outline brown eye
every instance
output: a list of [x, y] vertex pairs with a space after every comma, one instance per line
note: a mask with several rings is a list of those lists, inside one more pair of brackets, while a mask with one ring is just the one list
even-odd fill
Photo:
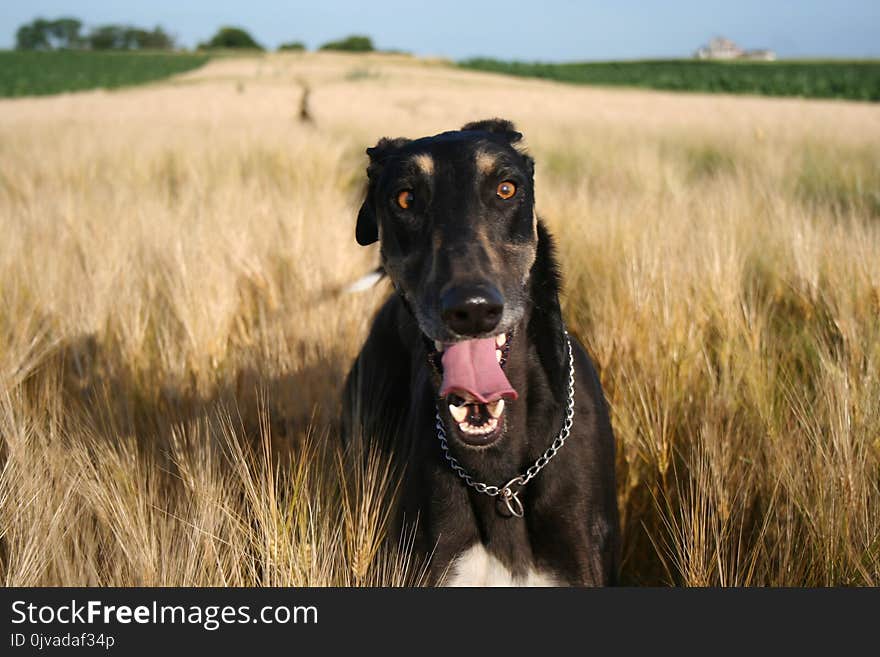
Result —
[[412, 190], [402, 190], [397, 196], [397, 203], [401, 209], [409, 209], [414, 201], [414, 195]]
[[504, 181], [499, 184], [496, 190], [496, 193], [499, 198], [506, 200], [511, 198], [515, 195], [516, 191], [516, 186], [513, 182], [509, 181]]

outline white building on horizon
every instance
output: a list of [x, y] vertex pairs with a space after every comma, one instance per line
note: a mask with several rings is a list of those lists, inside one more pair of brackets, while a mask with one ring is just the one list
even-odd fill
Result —
[[774, 51], [767, 49], [744, 50], [731, 40], [721, 36], [718, 36], [711, 39], [708, 44], [701, 47], [694, 53], [694, 57], [698, 59], [726, 60], [743, 59], [752, 60], [773, 61], [777, 58]]

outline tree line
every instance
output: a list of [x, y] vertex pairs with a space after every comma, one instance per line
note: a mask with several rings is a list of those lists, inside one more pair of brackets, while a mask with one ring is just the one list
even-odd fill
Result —
[[83, 24], [78, 18], [63, 17], [52, 20], [38, 18], [30, 23], [20, 26], [16, 33], [16, 48], [20, 50], [73, 50], [80, 49], [103, 50], [134, 50], [139, 49], [168, 50], [176, 48], [175, 39], [160, 26], [150, 30], [128, 25], [112, 24], [97, 26], [86, 33], [82, 32]]
[[[19, 27], [16, 33], [16, 49], [21, 50], [171, 50], [179, 48], [175, 37], [158, 25], [151, 30], [124, 24], [111, 24], [96, 26], [84, 33], [81, 20], [71, 17], [62, 17], [51, 20], [40, 18]], [[210, 39], [198, 44], [197, 50], [225, 49], [237, 49], [266, 50], [247, 31], [239, 27], [225, 26], [220, 28]], [[354, 52], [371, 52], [375, 50], [371, 38], [363, 35], [352, 35], [342, 39], [328, 42], [320, 46], [319, 50], [332, 50]], [[289, 41], [278, 46], [279, 51], [303, 51], [307, 49], [302, 41]]]

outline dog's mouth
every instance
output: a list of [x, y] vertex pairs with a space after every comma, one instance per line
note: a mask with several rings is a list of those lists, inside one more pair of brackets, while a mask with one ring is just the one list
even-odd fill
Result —
[[493, 337], [467, 340], [446, 344], [435, 341], [430, 355], [434, 368], [442, 378], [439, 395], [448, 412], [450, 421], [446, 423], [456, 429], [456, 434], [462, 442], [475, 446], [487, 446], [501, 436], [504, 427], [506, 402], [517, 399], [517, 393], [508, 380], [504, 370], [510, 353], [512, 335], [503, 333]]

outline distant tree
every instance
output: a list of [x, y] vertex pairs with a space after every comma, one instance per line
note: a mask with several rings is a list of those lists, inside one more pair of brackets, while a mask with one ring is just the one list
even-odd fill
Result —
[[31, 23], [20, 26], [16, 33], [16, 48], [20, 50], [41, 50], [70, 49], [83, 47], [85, 43], [80, 34], [82, 23], [77, 19], [69, 17], [63, 17], [53, 20], [38, 18]]
[[375, 50], [371, 38], [367, 36], [359, 35], [352, 35], [343, 39], [326, 43], [321, 46], [319, 50], [327, 50], [353, 52], [371, 52]]
[[68, 49], [79, 48], [83, 46], [84, 42], [80, 34], [80, 30], [82, 27], [82, 22], [76, 18], [68, 17], [64, 17], [53, 20], [49, 25], [49, 29], [50, 37], [55, 48], [62, 49]]
[[252, 49], [263, 50], [263, 47], [253, 39], [249, 33], [242, 29], [235, 27], [225, 26], [220, 28], [216, 34], [207, 42], [199, 44], [198, 49]]
[[89, 46], [92, 50], [120, 50], [128, 48], [127, 27], [120, 25], [103, 25], [92, 29], [87, 38]]
[[278, 51], [302, 51], [306, 50], [305, 44], [299, 41], [285, 42], [278, 46]]
[[174, 48], [176, 44], [174, 38], [163, 30], [160, 26], [157, 26], [151, 31], [133, 27], [129, 27], [126, 37], [126, 41], [131, 47], [139, 49], [158, 50], [169, 50]]
[[47, 50], [51, 48], [46, 27], [49, 22], [42, 19], [37, 19], [31, 23], [20, 26], [16, 33], [16, 49], [21, 50]]

